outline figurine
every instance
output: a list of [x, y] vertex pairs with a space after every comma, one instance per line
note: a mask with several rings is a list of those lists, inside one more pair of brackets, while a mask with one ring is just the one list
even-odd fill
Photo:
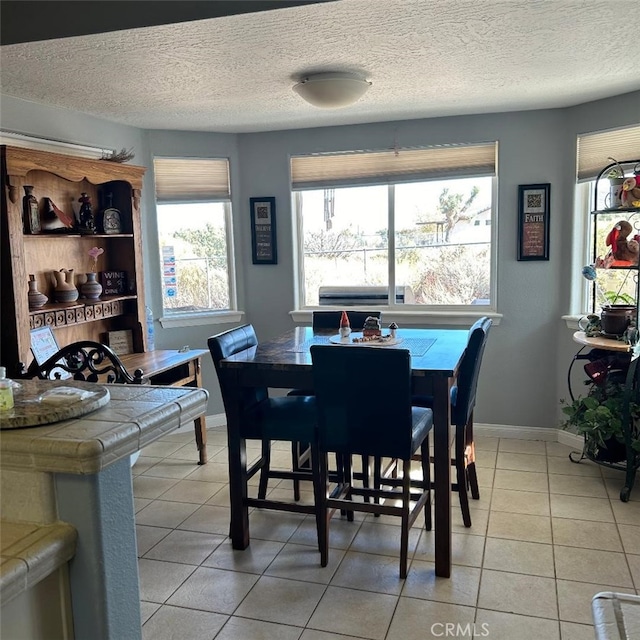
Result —
[[347, 313], [343, 309], [341, 316], [339, 332], [341, 338], [346, 338], [350, 335], [351, 331], [350, 322]]
[[96, 234], [96, 228], [90, 197], [86, 192], [82, 192], [78, 202], [81, 203], [79, 214], [80, 221], [79, 228], [81, 234]]

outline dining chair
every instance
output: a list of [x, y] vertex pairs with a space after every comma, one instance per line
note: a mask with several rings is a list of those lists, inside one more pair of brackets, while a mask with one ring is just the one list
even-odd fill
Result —
[[[316, 515], [317, 494], [319, 490], [318, 465], [312, 463], [309, 470], [278, 470], [270, 468], [272, 440], [295, 442], [299, 439], [310, 443], [310, 456], [317, 459], [316, 440], [316, 423], [315, 404], [312, 398], [301, 396], [269, 397], [267, 387], [242, 387], [238, 399], [236, 387], [222, 371], [220, 364], [222, 359], [254, 349], [258, 344], [256, 333], [251, 323], [208, 337], [208, 345], [217, 373], [227, 418], [236, 408], [234, 403], [240, 402], [241, 412], [238, 426], [242, 439], [255, 439], [261, 441], [261, 456], [247, 468], [244, 477], [239, 479], [244, 484], [260, 470], [258, 498], [247, 498], [247, 504], [261, 508], [282, 510]], [[299, 494], [294, 496], [294, 503], [266, 499], [267, 485], [270, 478], [313, 481], [314, 491], [314, 505], [298, 504]]]
[[[475, 451], [473, 431], [473, 416], [476, 400], [477, 385], [484, 352], [492, 320], [487, 317], [481, 317], [470, 327], [467, 345], [463, 356], [456, 383], [451, 390], [451, 422], [455, 429], [454, 457], [451, 463], [456, 468], [456, 482], [452, 484], [452, 491], [457, 491], [465, 527], [471, 527], [471, 517], [468, 498], [469, 489], [473, 499], [478, 500], [480, 496], [475, 463]], [[433, 408], [433, 400], [431, 396], [413, 396], [412, 403], [417, 406]]]
[[[363, 346], [314, 345], [310, 347], [317, 410], [320, 483], [324, 489], [321, 493], [319, 508], [319, 538], [324, 546], [321, 550], [321, 565], [326, 566], [328, 559], [328, 531], [330, 518], [337, 509], [351, 513], [355, 511], [398, 516], [401, 520], [400, 578], [407, 576], [409, 530], [419, 513], [424, 509], [426, 530], [431, 530], [429, 451], [429, 432], [433, 425], [432, 409], [411, 406], [411, 362], [409, 350], [385, 349]], [[373, 487], [354, 486], [350, 461], [352, 455], [402, 460], [401, 477], [383, 479], [382, 483]], [[338, 453], [346, 462], [343, 475], [332, 493], [327, 492], [327, 457], [329, 453]], [[411, 459], [419, 449], [422, 456], [422, 478], [411, 479]], [[356, 501], [354, 497], [372, 498], [374, 501]]]
[[116, 353], [109, 346], [89, 340], [84, 340], [68, 344], [60, 349], [41, 364], [34, 359], [27, 369], [20, 363], [17, 368], [22, 372], [19, 377], [29, 379], [35, 378], [44, 379], [59, 379], [68, 377], [89, 382], [98, 382], [132, 384], [142, 384], [146, 382], [141, 369], [135, 369], [133, 376], [128, 372]]

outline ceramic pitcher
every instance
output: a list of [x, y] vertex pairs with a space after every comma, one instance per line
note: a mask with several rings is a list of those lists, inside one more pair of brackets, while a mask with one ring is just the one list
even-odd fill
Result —
[[73, 269], [60, 269], [62, 270], [52, 272], [55, 279], [54, 297], [57, 302], [73, 302], [78, 299], [79, 293], [74, 282], [74, 274]]

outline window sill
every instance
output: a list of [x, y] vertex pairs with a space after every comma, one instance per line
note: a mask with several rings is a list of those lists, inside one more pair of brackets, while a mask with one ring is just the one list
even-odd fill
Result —
[[578, 315], [565, 315], [560, 318], [565, 321], [567, 328], [575, 331], [579, 331], [578, 322], [585, 314]]
[[[374, 309], [381, 311], [384, 323], [393, 322], [406, 326], [416, 325], [422, 326], [426, 324], [445, 326], [463, 326], [468, 327], [479, 318], [486, 316], [492, 319], [494, 326], [499, 325], [503, 315], [492, 311], [471, 310], [441, 311], [428, 310], [423, 311], [415, 309], [409, 310], [391, 310], [380, 307]], [[312, 325], [312, 315], [314, 311], [342, 310], [342, 308], [324, 307], [315, 309], [293, 310], [288, 313], [296, 324]], [[357, 307], [349, 307], [346, 309], [361, 310]], [[370, 311], [375, 310], [370, 307], [364, 311]]]
[[163, 328], [178, 328], [183, 327], [234, 323], [241, 321], [244, 315], [243, 311], [235, 310], [231, 311], [207, 312], [165, 316], [158, 319]]

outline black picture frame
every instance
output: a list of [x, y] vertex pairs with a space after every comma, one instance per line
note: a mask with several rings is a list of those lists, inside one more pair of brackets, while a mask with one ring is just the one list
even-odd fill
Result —
[[542, 261], [549, 260], [550, 220], [550, 183], [540, 183], [542, 184], [518, 185], [518, 236], [517, 261]]
[[275, 197], [252, 197], [250, 201], [251, 225], [252, 251], [252, 264], [277, 264], [276, 219]]

